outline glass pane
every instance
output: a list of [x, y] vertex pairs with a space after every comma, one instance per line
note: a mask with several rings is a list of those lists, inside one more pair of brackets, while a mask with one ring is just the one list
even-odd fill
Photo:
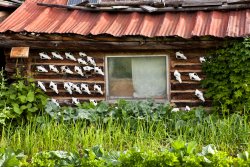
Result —
[[108, 58], [108, 63], [109, 89], [109, 94], [110, 96], [121, 97], [132, 97], [134, 90], [133, 91], [132, 79], [131, 62], [131, 58], [129, 57], [115, 57], [111, 58]]
[[110, 97], [137, 98], [166, 98], [166, 89], [167, 91], [166, 84], [166, 56], [156, 57], [109, 57], [108, 59], [109, 93]]

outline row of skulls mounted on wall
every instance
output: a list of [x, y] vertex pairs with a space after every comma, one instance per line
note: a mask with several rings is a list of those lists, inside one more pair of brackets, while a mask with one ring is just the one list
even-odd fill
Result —
[[[60, 54], [57, 52], [51, 52], [51, 56], [44, 52], [40, 52], [39, 55], [41, 60], [52, 60], [50, 59], [64, 60], [64, 58], [78, 63], [80, 65], [75, 65], [73, 70], [71, 70], [68, 66], [64, 65], [60, 66], [59, 68], [63, 74], [77, 74], [83, 77], [89, 78], [86, 74], [88, 72], [93, 72], [94, 74], [104, 76], [104, 72], [103, 71], [100, 67], [96, 66], [96, 63], [93, 57], [87, 56], [87, 54], [83, 52], [79, 52], [78, 55], [79, 53], [80, 58], [76, 58], [73, 54], [69, 52], [65, 52], [65, 57]], [[96, 93], [102, 95], [104, 94], [101, 85], [97, 84], [93, 84], [93, 92], [92, 90], [91, 92], [89, 88], [89, 84], [85, 83], [76, 84], [71, 82], [63, 82], [63, 86], [66, 91], [67, 92], [71, 95], [74, 93], [82, 94], [84, 93], [90, 95], [91, 93]], [[36, 66], [36, 68], [37, 72], [42, 73], [48, 73], [49, 71], [56, 73], [60, 73], [56, 65], [50, 64], [49, 65], [49, 70], [44, 66], [42, 65]], [[50, 81], [49, 88], [53, 90], [56, 94], [59, 94], [57, 83], [53, 81]], [[40, 81], [37, 81], [38, 87], [39, 87], [45, 92], [47, 92], [46, 86], [45, 86], [44, 82]], [[76, 105], [80, 103], [78, 98], [72, 97], [72, 101], [71, 103]], [[52, 98], [51, 101], [57, 105], [58, 106], [60, 105], [59, 104], [57, 100]], [[94, 105], [98, 105], [95, 99], [90, 99], [90, 102], [94, 104]]]
[[[195, 91], [195, 96], [197, 96], [197, 98], [203, 102], [205, 102], [205, 99], [203, 95], [203, 92], [197, 89]], [[201, 81], [201, 79], [198, 75], [197, 73], [190, 73], [188, 74], [190, 79], [190, 80], [195, 81]], [[183, 53], [178, 51], [178, 52], [175, 53], [175, 55], [176, 59], [183, 60], [187, 60], [187, 58]], [[180, 83], [182, 83], [181, 74], [178, 70], [175, 70], [174, 73], [175, 79]], [[204, 63], [206, 61], [205, 57], [200, 57], [199, 59], [200, 63]], [[179, 111], [179, 108], [174, 108], [172, 111], [174, 112]], [[189, 111], [191, 107], [187, 106], [185, 108], [186, 111]]]
[[[64, 82], [64, 84], [63, 85], [65, 90], [71, 95], [74, 93], [72, 92], [76, 92], [80, 94], [81, 94], [85, 93], [89, 95], [91, 94], [91, 91], [89, 89], [89, 85], [85, 83], [81, 83], [79, 86], [79, 84], [75, 84], [71, 82]], [[57, 84], [55, 82], [51, 81], [49, 85], [49, 89], [50, 88], [57, 94], [59, 94], [58, 87], [57, 89]], [[94, 92], [103, 95], [103, 93], [101, 85], [95, 84], [94, 85]], [[47, 90], [43, 82], [39, 81], [36, 83], [38, 83], [38, 87], [39, 87], [45, 92], [47, 92]]]
[[[79, 56], [82, 58], [75, 58], [73, 54], [69, 52], [66, 52], [65, 54], [65, 58], [69, 60], [71, 60], [77, 62], [81, 65], [83, 65], [83, 67], [79, 66], [74, 66], [74, 72], [73, 72], [69, 67], [64, 65], [60, 67], [61, 72], [67, 74], [74, 74], [74, 73], [78, 74], [82, 76], [85, 76], [84, 73], [92, 71], [96, 74], [104, 76], [104, 73], [100, 67], [96, 66], [96, 62], [95, 61], [92, 57], [86, 55], [86, 53], [80, 52], [79, 51]], [[46, 53], [45, 52], [41, 52], [40, 54], [39, 52], [40, 59], [46, 60], [57, 59], [64, 60], [63, 56], [61, 55], [57, 52], [51, 52], [52, 56], [52, 58]], [[47, 68], [46, 70], [46, 67], [42, 65], [38, 66], [37, 67], [37, 71], [42, 73], [46, 73], [49, 72]], [[49, 70], [56, 73], [59, 73], [57, 66], [50, 64], [49, 66]]]

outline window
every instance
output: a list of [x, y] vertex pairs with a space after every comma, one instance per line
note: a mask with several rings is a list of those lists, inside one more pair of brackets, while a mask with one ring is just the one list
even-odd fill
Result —
[[163, 55], [145, 56], [134, 56], [107, 56], [107, 69], [108, 73], [107, 78], [107, 100], [114, 100], [119, 98], [130, 99], [142, 99], [151, 98], [161, 100], [167, 100], [167, 89], [168, 91], [167, 82], [167, 56]]

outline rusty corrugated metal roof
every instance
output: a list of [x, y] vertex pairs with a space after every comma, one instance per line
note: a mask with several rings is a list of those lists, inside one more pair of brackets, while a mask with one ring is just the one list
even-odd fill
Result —
[[[20, 7], [0, 25], [0, 32], [5, 32], [9, 30], [15, 32], [21, 32], [23, 31], [41, 33], [72, 33], [82, 35], [94, 35], [109, 34], [117, 37], [129, 35], [136, 35], [149, 37], [176, 36], [184, 38], [190, 38], [194, 36], [236, 37], [241, 37], [250, 35], [250, 9], [247, 9], [235, 11], [208, 11], [186, 12], [169, 12], [153, 14], [147, 13], [138, 13], [134, 12], [130, 13], [126, 13], [118, 12], [114, 13], [102, 12], [89, 12], [78, 10], [71, 10], [38, 6], [36, 3], [39, 2], [48, 3], [52, 1], [48, 0], [26, 0], [24, 4]], [[53, 4], [66, 4], [68, 0], [54, 0]]]

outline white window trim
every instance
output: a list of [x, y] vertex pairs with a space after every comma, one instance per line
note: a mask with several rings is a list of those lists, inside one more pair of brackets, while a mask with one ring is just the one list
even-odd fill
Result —
[[109, 79], [108, 72], [108, 58], [113, 57], [166, 57], [166, 82], [167, 86], [166, 93], [166, 98], [164, 99], [155, 99], [155, 101], [161, 103], [170, 102], [170, 62], [169, 64], [170, 59], [168, 54], [164, 53], [146, 53], [140, 54], [142, 53], [127, 52], [129, 53], [109, 53], [105, 54], [105, 79], [106, 87], [105, 85], [106, 98], [105, 96], [107, 102], [113, 103], [117, 101], [118, 99], [131, 100], [129, 101], [136, 100], [146, 100], [146, 98], [137, 98], [119, 97], [112, 99], [110, 99], [109, 90], [109, 82], [108, 77]]

